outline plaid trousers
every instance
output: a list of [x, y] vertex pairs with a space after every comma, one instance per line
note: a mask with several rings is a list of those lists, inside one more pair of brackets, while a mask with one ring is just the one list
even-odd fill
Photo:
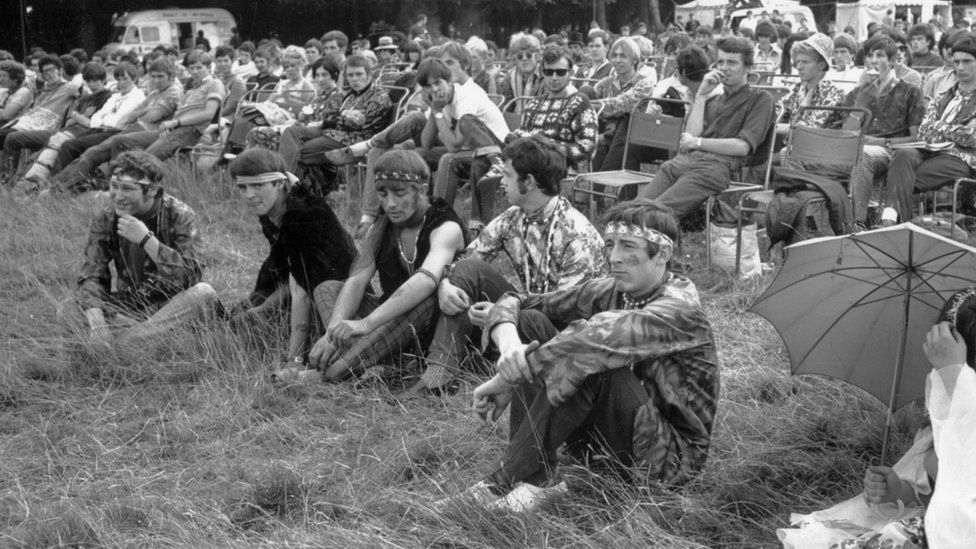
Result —
[[[351, 372], [358, 374], [371, 367], [381, 363], [403, 350], [407, 346], [414, 345], [416, 354], [421, 355], [421, 342], [432, 326], [439, 309], [435, 292], [426, 298], [409, 311], [375, 328], [369, 333], [355, 339], [351, 345], [339, 350], [338, 356], [332, 364], [342, 364]], [[322, 282], [314, 291], [314, 303], [323, 324], [327, 326], [332, 315], [336, 300], [343, 285], [343, 281], [330, 281]], [[363, 297], [356, 315], [360, 319], [368, 315], [380, 305], [379, 297], [367, 293]]]

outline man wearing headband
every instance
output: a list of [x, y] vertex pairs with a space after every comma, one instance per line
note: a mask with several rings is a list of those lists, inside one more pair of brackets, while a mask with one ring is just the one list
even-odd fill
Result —
[[[111, 327], [124, 327], [118, 338], [118, 343], [134, 345], [170, 329], [203, 318], [217, 306], [216, 292], [207, 284], [200, 282], [204, 267], [201, 257], [202, 245], [193, 210], [177, 199], [163, 192], [161, 185], [164, 174], [161, 164], [154, 156], [144, 152], [126, 152], [118, 156], [111, 166], [110, 192], [111, 204], [96, 215], [92, 223], [75, 301], [87, 321], [90, 337], [105, 344], [112, 341]], [[113, 287], [110, 265], [114, 266], [117, 276]]]
[[706, 462], [719, 391], [718, 358], [710, 325], [693, 282], [667, 269], [679, 228], [669, 209], [655, 201], [639, 200], [618, 204], [608, 213], [605, 243], [612, 276], [545, 294], [507, 294], [496, 302], [488, 318], [487, 328], [500, 353], [494, 378], [474, 390], [474, 410], [484, 419], [496, 419], [510, 402], [510, 442], [499, 462], [487, 478], [468, 489], [464, 496], [493, 507], [518, 511], [532, 508], [550, 495], [565, 490], [564, 485], [544, 489], [557, 464], [555, 451], [566, 442], [566, 454], [589, 467], [609, 468], [608, 473], [637, 481], [679, 484], [700, 471]]
[[314, 323], [312, 295], [317, 286], [327, 280], [345, 280], [356, 254], [354, 242], [326, 201], [304, 185], [296, 185], [297, 178], [286, 170], [286, 162], [279, 154], [265, 149], [255, 148], [244, 151], [231, 162], [229, 169], [236, 185], [249, 210], [258, 217], [262, 232], [269, 243], [270, 250], [258, 273], [254, 291], [241, 302], [230, 308], [229, 317], [233, 320], [257, 319], [259, 324], [285, 307], [290, 311], [289, 341], [285, 368], [304, 368], [310, 328]]
[[528, 292], [540, 293], [569, 288], [596, 277], [606, 276], [606, 263], [602, 250], [602, 237], [585, 216], [575, 209], [566, 198], [559, 195], [560, 182], [565, 172], [566, 159], [554, 143], [540, 136], [520, 138], [505, 147], [504, 153], [503, 184], [511, 206], [490, 222], [465, 251], [465, 257], [453, 265], [440, 283], [437, 297], [442, 314], [437, 323], [427, 360], [427, 368], [421, 379], [405, 396], [429, 392], [437, 395], [451, 382], [467, 355], [468, 343], [478, 345], [481, 339], [481, 322], [491, 304], [507, 292], [516, 292], [516, 288], [490, 264], [502, 252], [511, 264], [522, 289]]
[[[437, 310], [436, 289], [445, 269], [465, 247], [465, 241], [460, 221], [452, 207], [439, 198], [430, 203], [427, 197], [429, 170], [423, 158], [414, 151], [394, 150], [384, 154], [376, 164], [377, 192], [383, 212], [367, 234], [360, 254], [353, 264], [349, 278], [345, 282], [327, 281], [315, 288], [315, 303], [320, 316], [327, 328], [326, 335], [315, 343], [309, 357], [309, 364], [314, 370], [303, 372], [299, 378], [303, 380], [325, 379], [335, 381], [386, 361], [407, 346], [428, 334]], [[383, 294], [378, 297], [368, 293], [373, 275], [378, 272]]]

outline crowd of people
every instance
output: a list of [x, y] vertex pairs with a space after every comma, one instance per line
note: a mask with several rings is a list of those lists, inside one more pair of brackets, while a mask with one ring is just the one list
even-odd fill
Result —
[[[340, 382], [413, 357], [423, 375], [399, 397], [435, 396], [457, 391], [457, 376], [477, 370], [480, 356], [493, 361], [496, 375], [474, 391], [475, 411], [494, 419], [510, 404], [511, 443], [494, 471], [462, 495], [494, 507], [527, 509], [566, 487], [554, 477], [557, 450], [631, 480], [680, 484], [701, 470], [708, 454], [719, 391], [719, 359], [710, 325], [692, 280], [670, 270], [680, 227], [745, 168], [785, 160], [769, 153], [771, 142], [797, 124], [852, 129], [862, 120], [807, 111], [806, 106], [856, 106], [871, 111], [862, 167], [850, 180], [856, 221], [868, 227], [872, 209], [885, 211], [877, 223], [910, 218], [913, 192], [945, 185], [975, 167], [976, 33], [916, 25], [906, 34], [879, 24], [862, 45], [848, 33], [808, 33], [765, 15], [734, 29], [672, 26], [656, 37], [641, 27], [617, 36], [599, 28], [563, 34], [517, 33], [503, 49], [478, 37], [432, 40], [422, 19], [400, 45], [386, 35], [375, 46], [333, 30], [300, 46], [265, 40], [216, 46], [201, 42], [185, 55], [169, 47], [147, 54], [72, 51], [62, 56], [33, 51], [22, 65], [0, 51], [0, 174], [16, 200], [107, 190], [111, 200], [92, 222], [77, 293], [61, 313], [100, 345], [135, 345], [187, 323], [228, 321], [241, 329], [288, 319], [286, 360], [271, 374], [276, 383]], [[193, 210], [166, 191], [167, 159], [202, 144], [213, 146], [217, 171], [225, 168], [271, 247], [247, 298], [226, 306], [205, 279], [200, 224]], [[613, 205], [598, 229], [560, 190], [569, 171], [632, 169], [666, 159], [636, 198]], [[663, 112], [688, 119], [675, 156], [635, 148], [624, 158], [629, 120], [633, 112]], [[361, 219], [347, 227], [326, 200], [352, 162], [363, 165]], [[759, 73], [777, 73], [791, 83], [781, 100], [751, 83]], [[891, 147], [920, 139], [954, 144], [945, 150]], [[467, 184], [471, 190], [470, 212], [461, 212], [456, 191]], [[502, 256], [513, 267], [509, 276], [494, 260]], [[22, 150], [38, 152], [24, 166]]]

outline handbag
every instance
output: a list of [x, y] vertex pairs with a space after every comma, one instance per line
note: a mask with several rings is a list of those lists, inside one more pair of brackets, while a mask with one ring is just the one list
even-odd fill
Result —
[[46, 131], [55, 130], [60, 127], [62, 120], [62, 115], [42, 107], [38, 107], [29, 111], [14, 121], [13, 129], [19, 131]]

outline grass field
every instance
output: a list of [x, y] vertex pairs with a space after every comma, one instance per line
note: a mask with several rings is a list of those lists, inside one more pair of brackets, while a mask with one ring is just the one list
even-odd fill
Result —
[[[790, 511], [808, 512], [859, 492], [863, 470], [879, 456], [884, 419], [880, 404], [856, 390], [825, 379], [790, 378], [785, 352], [770, 324], [744, 311], [769, 280], [733, 285], [724, 275], [692, 269], [715, 329], [722, 360], [722, 389], [711, 454], [703, 475], [679, 492], [643, 489], [594, 478], [567, 466], [574, 493], [533, 514], [513, 515], [463, 505], [436, 512], [433, 501], [464, 489], [486, 472], [505, 444], [507, 422], [485, 428], [468, 412], [473, 376], [457, 396], [395, 404], [386, 387], [342, 385], [273, 389], [267, 382], [269, 370], [282, 357], [285, 335], [265, 346], [238, 336], [223, 326], [178, 335], [144, 348], [99, 355], [56, 322], [56, 306], [73, 287], [90, 218], [98, 206], [98, 200], [51, 200], [22, 206], [0, 200], [0, 305], [4, 309], [0, 366], [0, 547], [241, 547], [256, 546], [481, 548], [486, 547], [777, 547], [775, 528], [786, 526]], [[229, 189], [181, 182], [172, 191], [195, 208], [206, 237], [207, 279], [227, 302], [247, 293], [267, 246], [255, 222]], [[907, 446], [924, 413], [916, 405], [898, 415], [894, 456]]]

